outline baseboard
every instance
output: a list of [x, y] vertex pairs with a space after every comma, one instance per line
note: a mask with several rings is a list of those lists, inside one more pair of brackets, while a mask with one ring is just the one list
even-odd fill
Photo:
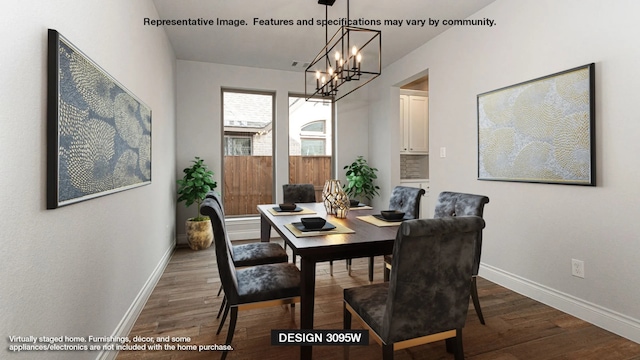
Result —
[[488, 280], [547, 305], [581, 319], [599, 327], [640, 344], [640, 321], [638, 320], [568, 294], [556, 290], [494, 267], [485, 264], [481, 264], [480, 271], [480, 276]]
[[[118, 337], [124, 337], [128, 336], [136, 321], [139, 315], [158, 282], [170, 260], [174, 250], [176, 243], [174, 242], [165, 253], [148, 279], [140, 291], [111, 336]], [[119, 352], [117, 351], [107, 351], [103, 350], [98, 355], [96, 360], [114, 360]]]

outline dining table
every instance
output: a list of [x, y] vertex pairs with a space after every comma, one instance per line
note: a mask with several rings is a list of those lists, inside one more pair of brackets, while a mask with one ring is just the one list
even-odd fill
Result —
[[[300, 329], [313, 329], [314, 319], [314, 303], [316, 268], [317, 263], [326, 261], [377, 256], [391, 254], [399, 223], [391, 224], [397, 226], [381, 226], [362, 220], [381, 213], [370, 207], [354, 208], [350, 210], [345, 218], [339, 218], [333, 215], [328, 216], [323, 203], [299, 203], [297, 212], [285, 212], [278, 209], [278, 204], [265, 204], [257, 206], [261, 219], [261, 241], [269, 242], [271, 238], [271, 229], [275, 230], [285, 243], [293, 249], [294, 254], [300, 257], [301, 286], [300, 323]], [[321, 217], [326, 219], [327, 223], [338, 227], [338, 231], [317, 231], [302, 233], [293, 229], [291, 224], [299, 223], [303, 217]], [[300, 359], [306, 360], [312, 358], [312, 346], [300, 346]]]

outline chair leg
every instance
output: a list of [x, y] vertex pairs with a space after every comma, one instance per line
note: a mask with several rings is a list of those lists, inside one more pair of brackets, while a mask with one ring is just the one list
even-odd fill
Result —
[[292, 251], [292, 262], [295, 266], [296, 264], [296, 256], [295, 252]]
[[216, 318], [219, 319], [222, 312], [225, 307], [226, 303], [226, 296], [224, 296], [222, 301], [221, 304], [219, 311]]
[[464, 355], [462, 337], [462, 329], [456, 329], [456, 337], [449, 338], [445, 340], [446, 344], [446, 350], [450, 353], [454, 353], [454, 360], [464, 360]]
[[331, 259], [330, 264], [330, 276], [333, 276], [333, 262]]
[[222, 285], [221, 285], [217, 294], [217, 296], [220, 296], [221, 293], [223, 288], [222, 289]]
[[[233, 307], [231, 310], [231, 316], [229, 328], [227, 336], [226, 344], [231, 346], [231, 343], [234, 333], [237, 320], [238, 311], [237, 307]], [[225, 350], [221, 358], [223, 360], [225, 359], [228, 353], [228, 350]]]
[[369, 260], [369, 270], [368, 268], [369, 276], [369, 283], [372, 283], [373, 281], [374, 263], [374, 257], [370, 257]]
[[[352, 317], [351, 313], [346, 309], [346, 305], [343, 301], [343, 329], [347, 330], [351, 329]], [[343, 348], [344, 356], [344, 360], [348, 360], [349, 358], [349, 346], [344, 346]]]
[[[229, 312], [230, 307], [229, 304], [226, 304], [224, 311], [224, 313], [221, 321], [217, 330], [216, 335], [219, 335], [223, 326], [227, 316]], [[236, 309], [238, 308], [233, 308]]]
[[383, 360], [393, 360], [394, 356], [393, 344], [385, 344], [383, 345], [382, 346], [382, 354]]
[[348, 275], [351, 276], [352, 264], [352, 259], [347, 259], [347, 267]]
[[384, 265], [383, 276], [383, 278], [384, 282], [388, 282], [390, 277], [390, 269], [386, 266], [386, 262]]
[[456, 351], [454, 357], [455, 360], [464, 360], [463, 340], [462, 337], [462, 329], [458, 329], [457, 331], [456, 338]]
[[476, 312], [481, 324], [485, 325], [485, 321], [482, 312], [479, 301], [478, 294], [476, 278], [476, 276], [472, 276], [471, 283], [471, 295], [474, 306], [474, 308]]

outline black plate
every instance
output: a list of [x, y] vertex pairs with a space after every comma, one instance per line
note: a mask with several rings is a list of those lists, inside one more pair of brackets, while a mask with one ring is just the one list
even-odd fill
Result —
[[336, 228], [336, 226], [328, 222], [326, 222], [324, 226], [322, 228], [318, 229], [309, 229], [304, 226], [301, 222], [295, 222], [291, 224], [297, 229], [303, 232], [323, 231], [327, 231], [332, 230]]
[[356, 208], [368, 206], [363, 203], [360, 203], [356, 206], [350, 206], [350, 208]]
[[278, 206], [274, 207], [273, 206], [273, 210], [277, 212], [299, 212], [303, 210], [301, 207], [297, 206], [296, 207], [294, 210], [283, 210]]
[[373, 214], [372, 216], [380, 220], [382, 220], [386, 222], [401, 222], [405, 220], [404, 218], [400, 219], [392, 220], [394, 219], [387, 219], [382, 216], [383, 215], [377, 214]]

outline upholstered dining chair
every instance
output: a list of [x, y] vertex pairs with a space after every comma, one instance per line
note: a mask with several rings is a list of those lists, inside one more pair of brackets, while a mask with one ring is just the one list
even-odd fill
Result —
[[[283, 203], [311, 203], [316, 202], [315, 187], [311, 184], [283, 184]], [[292, 261], [295, 265], [296, 261], [296, 256], [295, 251], [292, 255]], [[284, 246], [285, 251], [287, 246], [285, 241]]]
[[[225, 231], [225, 239], [227, 246], [231, 251], [234, 266], [239, 268], [243, 267], [277, 263], [284, 263], [288, 262], [288, 256], [284, 248], [277, 243], [269, 242], [258, 242], [235, 245], [233, 246]], [[207, 193], [206, 198], [214, 200], [218, 205], [220, 209], [223, 220], [224, 218], [224, 210], [221, 199], [217, 192], [213, 191]], [[224, 308], [226, 301], [226, 296], [222, 303], [217, 316], [219, 318]], [[223, 287], [221, 286], [218, 292], [218, 296], [221, 294]]]
[[[206, 198], [202, 203], [200, 209], [202, 214], [210, 217], [214, 233], [214, 243], [218, 270], [221, 282], [224, 289], [226, 302], [224, 314], [217, 332], [219, 334], [229, 312], [231, 312], [230, 322], [226, 342], [229, 346], [233, 338], [238, 315], [238, 311], [278, 305], [292, 304], [300, 301], [300, 272], [295, 265], [287, 262], [253, 266], [237, 269], [233, 257], [232, 249], [228, 244], [223, 213], [219, 203], [212, 198]], [[222, 359], [226, 359], [227, 351], [222, 354]], [[295, 312], [291, 309], [292, 320]]]
[[[401, 186], [396, 186], [392, 191], [389, 202], [388, 209], [401, 211], [405, 213], [404, 219], [410, 220], [413, 219], [418, 219], [420, 216], [420, 204], [422, 196], [425, 194], [425, 190], [420, 188]], [[373, 282], [374, 261], [374, 257], [369, 257], [369, 281]], [[349, 258], [347, 265], [350, 271], [351, 260]]]
[[283, 184], [283, 199], [284, 203], [307, 203], [316, 202], [315, 187], [311, 184]]
[[[469, 280], [472, 274], [477, 234], [484, 226], [484, 220], [476, 216], [463, 217], [446, 217], [435, 219], [421, 219], [405, 221], [400, 225], [394, 245], [392, 263], [393, 270], [389, 282], [344, 289], [344, 329], [350, 329], [353, 315], [369, 329], [371, 334], [382, 347], [383, 360], [393, 359], [394, 351], [445, 339], [448, 352], [454, 352], [456, 360], [464, 359], [462, 331], [466, 321], [470, 293]], [[345, 358], [348, 358], [348, 348], [345, 347]]]
[[[490, 202], [488, 196], [463, 193], [445, 191], [440, 193], [438, 197], [434, 212], [434, 218], [450, 217], [457, 216], [476, 216], [483, 217], [484, 205]], [[473, 272], [471, 280], [471, 295], [475, 310], [480, 321], [484, 325], [485, 323], [479, 302], [476, 278], [478, 274], [480, 262], [482, 245], [482, 231], [479, 231], [477, 235], [476, 248], [474, 257]], [[389, 272], [392, 267], [391, 255], [386, 255], [385, 259], [384, 280], [388, 281]]]

